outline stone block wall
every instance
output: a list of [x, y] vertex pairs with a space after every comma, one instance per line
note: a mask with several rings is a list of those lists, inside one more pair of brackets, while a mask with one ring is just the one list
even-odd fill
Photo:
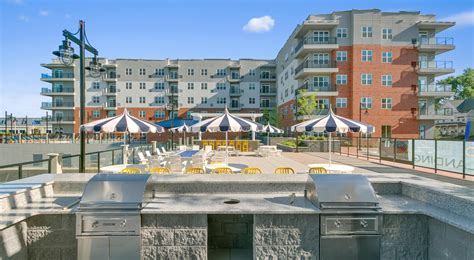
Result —
[[429, 232], [428, 225], [428, 217], [421, 215], [399, 215], [385, 214], [383, 217], [383, 233], [381, 245], [381, 259], [417, 259], [419, 260], [428, 259], [428, 236]]
[[55, 215], [40, 215], [34, 216], [26, 220], [27, 230], [26, 229], [28, 259], [35, 260], [41, 260], [45, 259], [54, 260], [62, 260], [77, 259], [77, 244], [75, 234], [75, 215], [71, 214], [57, 214]]
[[447, 224], [431, 218], [429, 220], [429, 246], [428, 255], [430, 260], [456, 259], [463, 260], [474, 259], [474, 235]]
[[196, 215], [180, 214], [164, 214], [160, 215], [150, 214], [144, 214], [142, 217], [142, 258], [145, 259], [207, 259], [207, 215], [203, 214]]
[[28, 254], [26, 245], [27, 239], [27, 229], [26, 222], [21, 222], [17, 224], [9, 227], [0, 231], [0, 259], [24, 260], [28, 259]]
[[224, 248], [229, 249], [248, 249], [252, 252], [253, 240], [253, 215], [225, 215], [208, 215], [209, 249], [220, 249]]
[[256, 259], [319, 259], [319, 215], [308, 214], [294, 215], [288, 215], [284, 214], [280, 215], [273, 214], [271, 215], [254, 215], [254, 255]]

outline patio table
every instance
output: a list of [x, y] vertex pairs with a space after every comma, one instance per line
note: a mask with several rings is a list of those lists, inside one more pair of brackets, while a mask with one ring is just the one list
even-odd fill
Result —
[[142, 170], [146, 169], [149, 166], [146, 164], [116, 164], [118, 165], [114, 165], [102, 167], [100, 169], [101, 174], [102, 173], [118, 173], [125, 168], [139, 168]]
[[325, 168], [328, 172], [329, 173], [352, 173], [355, 169], [354, 167], [346, 165], [336, 164], [308, 164], [310, 165], [306, 165], [310, 168], [320, 167]]
[[217, 168], [223, 167], [227, 167], [231, 169], [233, 173], [234, 172], [239, 172], [242, 170], [239, 168], [233, 167], [228, 165], [228, 164], [219, 163], [217, 164], [208, 164], [204, 167], [208, 170], [211, 171]]

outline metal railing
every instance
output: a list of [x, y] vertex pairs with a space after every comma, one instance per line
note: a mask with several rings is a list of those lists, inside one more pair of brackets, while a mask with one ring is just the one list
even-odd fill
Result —
[[243, 93], [244, 92], [243, 89], [232, 87], [230, 89], [230, 93], [229, 91], [230, 94], [239, 95]]
[[12, 181], [40, 174], [47, 173], [51, 171], [51, 161], [48, 157], [48, 159], [38, 160], [6, 165], [0, 165], [0, 183]]
[[276, 74], [260, 74], [260, 79], [263, 80], [275, 80], [276, 78]]
[[421, 37], [417, 40], [419, 40], [419, 45], [424, 45], [422, 44], [429, 45], [454, 45], [454, 38], [452, 37], [430, 37], [432, 38], [425, 37]]
[[419, 110], [419, 115], [423, 115], [428, 116], [432, 115], [435, 116], [449, 116], [453, 115], [453, 109], [451, 108], [446, 108], [442, 109], [436, 109], [432, 110], [424, 109]]
[[260, 108], [275, 108], [276, 106], [276, 102], [270, 102], [268, 103], [262, 103], [260, 104]]
[[324, 60], [307, 60], [305, 61], [296, 67], [295, 72], [296, 75], [298, 73], [305, 68], [337, 68], [337, 64], [336, 61]]
[[260, 88], [260, 94], [265, 94], [263, 95], [267, 94], [270, 95], [277, 94], [277, 89], [275, 88]]
[[54, 74], [50, 74], [42, 73], [41, 76], [42, 79], [46, 79], [55, 78], [53, 79], [62, 78], [74, 78], [74, 73], [70, 73]]
[[337, 44], [337, 38], [335, 37], [322, 37], [312, 36], [308, 36], [299, 42], [295, 48], [295, 53], [299, 51], [305, 44]]
[[41, 104], [41, 108], [61, 107], [74, 107], [74, 102], [42, 102]]
[[41, 94], [58, 93], [74, 93], [74, 88], [42, 88], [41, 90]]
[[419, 68], [422, 69], [453, 69], [453, 62], [451, 61], [419, 61]]
[[419, 92], [452, 92], [452, 85], [446, 84], [441, 84], [435, 83], [437, 84], [423, 84], [419, 86]]
[[337, 91], [335, 85], [322, 85], [316, 84], [313, 82], [307, 82], [303, 84], [298, 88], [298, 91], [305, 90], [303, 91], [314, 92], [325, 92], [323, 91], [329, 92], [333, 92]]

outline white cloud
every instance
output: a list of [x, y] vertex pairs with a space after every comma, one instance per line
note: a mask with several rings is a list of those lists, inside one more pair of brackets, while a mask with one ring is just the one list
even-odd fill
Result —
[[267, 32], [271, 30], [274, 26], [275, 24], [275, 20], [270, 16], [261, 16], [263, 17], [259, 17], [251, 18], [248, 22], [243, 28], [244, 31], [249, 32]]
[[21, 14], [23, 15], [19, 15], [18, 18], [19, 20], [25, 22], [29, 22], [29, 20], [30, 20], [28, 16]]
[[51, 13], [49, 11], [45, 10], [40, 10], [39, 13], [40, 16], [47, 16]]
[[442, 19], [440, 20], [445, 21], [453, 21], [457, 23], [455, 24], [461, 26], [463, 25], [470, 26], [474, 25], [474, 10], [469, 10], [471, 11], [467, 11], [452, 15]]

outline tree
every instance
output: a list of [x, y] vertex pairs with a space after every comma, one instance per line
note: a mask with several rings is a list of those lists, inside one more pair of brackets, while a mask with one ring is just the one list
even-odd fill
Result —
[[465, 99], [474, 98], [474, 69], [470, 68], [466, 68], [462, 75], [456, 76], [451, 76], [445, 79], [438, 81], [439, 84], [446, 84], [452, 86], [452, 91], [455, 92], [455, 99]]
[[265, 123], [269, 123], [274, 126], [279, 127], [281, 120], [280, 116], [278, 114], [276, 109], [265, 109], [263, 112], [263, 113], [262, 117]]
[[[318, 103], [317, 100], [316, 95], [307, 95], [299, 98], [297, 103], [298, 109], [297, 116], [312, 115], [318, 107]], [[305, 90], [300, 90], [300, 94], [304, 94]]]

